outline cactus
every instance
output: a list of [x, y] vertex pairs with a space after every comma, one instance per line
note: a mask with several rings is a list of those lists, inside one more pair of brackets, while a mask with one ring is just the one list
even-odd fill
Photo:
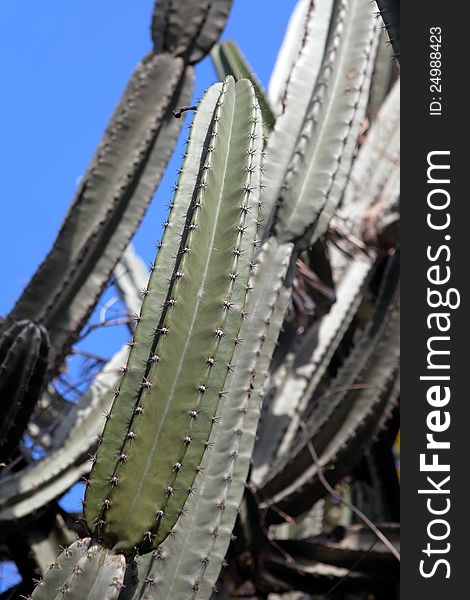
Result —
[[63, 551], [55, 563], [51, 565], [44, 578], [39, 584], [31, 596], [32, 600], [62, 600], [68, 598], [86, 598], [90, 600], [117, 600], [123, 585], [126, 562], [123, 556], [110, 553], [102, 547], [92, 545], [89, 538], [76, 541]]
[[151, 29], [155, 52], [168, 52], [175, 56], [180, 56], [191, 64], [199, 61], [208, 53], [217, 40], [223, 29], [232, 5], [232, 0], [159, 0], [155, 6]]
[[260, 107], [263, 119], [263, 123], [265, 128], [265, 134], [268, 135], [274, 127], [275, 119], [272, 109], [259, 81], [251, 68], [248, 64], [240, 49], [234, 41], [224, 41], [220, 45], [216, 45], [211, 52], [211, 57], [219, 79], [223, 80], [227, 76], [232, 75], [236, 80], [244, 78], [249, 79], [253, 85]]
[[[386, 55], [372, 7], [361, 0], [299, 0], [266, 95], [235, 42], [225, 42], [211, 51], [222, 82], [208, 89], [197, 107], [170, 211], [148, 281], [139, 261], [127, 246], [152, 194], [181, 122], [170, 114], [180, 104], [188, 104], [193, 65], [216, 43], [232, 2], [163, 0], [156, 3], [152, 23], [153, 51], [139, 64], [50, 254], [1, 328], [0, 357], [6, 371], [30, 378], [39, 342], [24, 344], [24, 332], [41, 343], [45, 363], [48, 333], [53, 347], [45, 382], [52, 378], [106, 282], [112, 278], [132, 317], [132, 340], [114, 355], [75, 405], [55, 410], [44, 457], [27, 465], [12, 463], [0, 479], [0, 535], [20, 567], [23, 583], [17, 593], [30, 594], [37, 571], [45, 573], [31, 598], [146, 600], [157, 598], [190, 600], [299, 591], [319, 597], [342, 598], [331, 590], [341, 582], [342, 595], [391, 594], [397, 578], [396, 552], [374, 542], [374, 533], [356, 523], [356, 512], [344, 508], [340, 527], [333, 528], [332, 501], [321, 475], [377, 519], [395, 518], [385, 507], [386, 480], [374, 461], [389, 454], [398, 396], [399, 294], [398, 202], [399, 196], [399, 85], [384, 64]], [[84, 538], [73, 543], [43, 572], [58, 539], [71, 540], [55, 500], [82, 476], [87, 480], [83, 515], [72, 529]], [[26, 404], [16, 378], [0, 377], [0, 389], [10, 390]], [[21, 561], [13, 538], [29, 527], [30, 532], [19, 539], [30, 561]], [[397, 525], [384, 523], [382, 530], [396, 545]], [[47, 420], [34, 416], [29, 430], [43, 430]], [[357, 464], [366, 465], [372, 484], [364, 481]], [[52, 387], [41, 406], [52, 406]], [[367, 500], [375, 492], [376, 507]]]
[[[165, 234], [153, 270], [159, 284], [151, 277], [136, 329], [129, 360], [108, 420], [87, 491], [85, 513], [90, 529], [97, 528], [97, 535], [119, 548], [158, 544], [169, 534], [191, 489], [204, 453], [210, 449], [209, 435], [212, 427], [217, 425], [219, 402], [223, 397], [244, 315], [248, 283], [256, 236], [262, 142], [262, 123], [254, 93], [245, 81], [228, 80], [219, 92], [217, 87], [201, 103], [198, 115], [209, 123], [209, 131], [202, 147], [199, 139], [190, 138], [185, 162]], [[182, 240], [175, 249], [175, 235], [167, 243], [172, 228], [184, 226]], [[205, 132], [196, 119], [194, 129]], [[149, 478], [156, 484], [149, 487]]]
[[[136, 68], [117, 107], [79, 188], [52, 249], [13, 308], [8, 320], [31, 319], [43, 324], [49, 332], [51, 343], [51, 376], [56, 373], [75, 338], [91, 313], [114, 268], [145, 213], [176, 142], [182, 122], [173, 118], [173, 112], [178, 106], [187, 105], [192, 95], [194, 74], [191, 65], [203, 58], [222, 31], [231, 6], [231, 0], [219, 0], [191, 3], [197, 35], [188, 48], [190, 56], [173, 45], [175, 40], [184, 38], [183, 20], [187, 26], [190, 22], [181, 12], [185, 4], [177, 0], [170, 2], [164, 0], [156, 4], [152, 27], [155, 49], [146, 56]], [[159, 30], [165, 30], [161, 40], [156, 36]]]
[[[323, 468], [334, 462], [338, 467], [327, 475], [329, 481], [337, 482], [357, 459], [355, 453], [362, 453], [367, 439], [379, 428], [394, 406], [398, 397], [399, 345], [399, 302], [398, 298], [399, 258], [397, 253], [389, 261], [377, 307], [359, 343], [349, 356], [333, 383], [328, 402], [320, 403], [310, 418], [308, 426], [314, 446], [320, 454], [320, 462]], [[307, 443], [302, 438], [276, 468], [271, 470], [267, 479], [260, 488], [260, 493], [264, 500], [263, 504], [271, 510], [270, 519], [277, 523], [279, 513], [271, 511], [273, 505], [293, 516], [301, 514], [322, 497], [323, 487], [318, 478], [318, 467], [312, 462]]]
[[400, 59], [400, 0], [377, 0], [377, 5], [379, 9], [379, 13], [382, 18], [389, 37], [390, 42], [393, 48], [394, 56], [399, 63]]
[[1, 401], [0, 410], [0, 462], [7, 461], [16, 450], [38, 399], [44, 386], [50, 344], [48, 334], [44, 327], [27, 320], [20, 320], [4, 330], [0, 343], [0, 397]]
[[93, 309], [115, 265], [139, 223], [151, 199], [179, 132], [180, 122], [174, 119], [171, 111], [176, 106], [189, 100], [192, 88], [192, 73], [184, 73], [182, 60], [165, 55], [150, 55], [138, 65], [114, 114], [88, 170], [82, 179], [79, 189], [52, 249], [26, 288], [10, 314], [9, 319], [33, 319], [45, 326], [51, 338], [51, 367], [53, 374], [61, 363], [71, 344]]

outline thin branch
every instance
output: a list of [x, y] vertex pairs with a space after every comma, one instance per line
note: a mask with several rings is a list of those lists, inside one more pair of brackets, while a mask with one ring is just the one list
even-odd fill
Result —
[[173, 114], [175, 118], [181, 118], [183, 113], [184, 112], [197, 109], [197, 105], [186, 105], [188, 106], [183, 106], [173, 111]]
[[117, 319], [106, 321], [88, 325], [88, 326], [81, 335], [76, 342], [81, 342], [85, 338], [93, 331], [100, 328], [104, 327], [108, 327], [121, 325], [125, 324], [126, 326], [129, 322], [129, 318], [117, 318]]
[[400, 554], [393, 544], [363, 512], [350, 502], [337, 493], [327, 480], [325, 476], [316, 451], [309, 437], [308, 430], [304, 421], [302, 420], [300, 424], [307, 441], [307, 446], [310, 454], [317, 469], [319, 479], [322, 484], [329, 493], [342, 504], [352, 511], [374, 534], [385, 546], [398, 561], [400, 561]]

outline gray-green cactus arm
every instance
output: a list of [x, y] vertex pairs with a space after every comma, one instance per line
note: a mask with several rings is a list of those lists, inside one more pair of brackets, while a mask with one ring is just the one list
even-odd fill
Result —
[[365, 3], [360, 0], [352, 0], [338, 3], [334, 26], [316, 88], [283, 185], [281, 204], [275, 215], [275, 232], [281, 241], [295, 241], [299, 244], [311, 244], [326, 232], [330, 220], [340, 201], [347, 183], [352, 161], [356, 150], [358, 136], [365, 114], [369, 93], [370, 81], [378, 40], [379, 28], [370, 3]]
[[151, 31], [155, 52], [168, 52], [175, 56], [181, 56], [187, 62], [191, 64], [199, 61], [208, 53], [219, 37], [223, 30], [230, 11], [233, 0], [158, 0], [155, 5], [151, 27]]
[[[183, 175], [189, 168], [192, 181], [191, 190], [186, 195], [179, 184], [169, 222], [182, 233], [169, 281], [162, 278], [159, 270], [161, 258], [168, 254], [165, 235], [156, 261], [135, 333], [129, 360], [106, 426], [87, 490], [85, 512], [88, 523], [107, 544], [129, 549], [137, 545], [151, 547], [161, 542], [171, 531], [192, 488], [204, 454], [210, 451], [209, 437], [211, 429], [218, 425], [218, 408], [233, 366], [233, 358], [245, 312], [248, 280], [252, 266], [258, 218], [262, 143], [262, 120], [252, 85], [246, 80], [235, 81], [229, 77], [215, 100], [201, 101], [200, 110], [210, 112], [210, 126], [204, 129], [204, 150], [196, 165], [183, 165]], [[180, 200], [186, 209], [183, 223], [174, 220], [173, 209], [179, 210]], [[164, 293], [163, 305], [159, 296]], [[189, 149], [187, 160], [193, 155]]]
[[52, 373], [57, 370], [79, 331], [90, 314], [123, 251], [141, 220], [151, 199], [175, 144], [181, 127], [181, 120], [173, 119], [172, 110], [178, 105], [189, 102], [192, 92], [192, 73], [188, 70], [184, 71], [182, 60], [165, 54], [159, 55], [149, 54], [136, 68], [93, 158], [51, 250], [26, 288], [10, 314], [9, 319], [33, 319], [45, 326], [50, 335], [52, 351]]
[[[390, 261], [376, 310], [360, 341], [346, 360], [336, 379], [332, 383], [328, 398], [318, 404], [308, 421], [309, 436], [320, 458], [320, 463], [329, 481], [335, 483], [349, 472], [388, 417], [398, 398], [399, 372], [399, 349], [398, 254]], [[302, 435], [289, 455], [278, 467], [272, 469], [270, 476], [261, 488], [260, 493], [264, 499], [263, 504], [267, 509], [274, 505], [276, 511], [271, 510], [269, 518], [272, 522], [279, 522], [278, 509], [294, 517], [306, 511], [326, 493], [318, 476], [317, 465], [313, 462], [307, 443]], [[328, 465], [334, 465], [336, 469], [330, 470]]]
[[262, 198], [265, 214], [265, 227], [269, 230], [273, 212], [279, 199], [287, 172], [304, 125], [316, 86], [325, 51], [332, 14], [333, 0], [321, 0], [317, 3], [310, 0], [302, 0], [296, 9], [286, 34], [270, 84], [270, 98], [274, 93], [277, 100], [271, 99], [276, 118], [276, 123], [273, 131], [269, 137], [266, 150], [267, 158], [265, 166], [266, 179], [270, 183], [263, 191]]
[[64, 600], [68, 598], [72, 600], [117, 600], [123, 586], [126, 564], [125, 556], [114, 554], [97, 545], [91, 545], [89, 537], [74, 543], [63, 551], [57, 560], [51, 566], [32, 594], [32, 600]]
[[0, 339], [0, 462], [5, 464], [15, 452], [22, 437], [27, 428], [28, 422], [44, 387], [50, 348], [49, 337], [44, 327], [28, 320], [20, 320], [4, 327]]
[[226, 40], [214, 47], [210, 54], [216, 72], [220, 80], [224, 80], [226, 76], [231, 75], [237, 80], [243, 78], [249, 79], [253, 85], [261, 110], [266, 134], [269, 134], [273, 128], [275, 123], [275, 117], [261, 84], [253, 70], [248, 63], [245, 57], [236, 42], [230, 40]]

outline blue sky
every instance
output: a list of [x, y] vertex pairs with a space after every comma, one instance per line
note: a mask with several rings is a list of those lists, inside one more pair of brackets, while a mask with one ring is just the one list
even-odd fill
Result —
[[[12, 2], [3, 4], [0, 28], [0, 60], [3, 82], [0, 98], [1, 129], [3, 142], [0, 148], [0, 169], [2, 176], [0, 235], [0, 276], [2, 283], [0, 291], [0, 314], [7, 312], [50, 247], [75, 191], [78, 179], [84, 172], [116, 103], [136, 63], [150, 48], [149, 23], [153, 0], [82, 0], [78, 2], [47, 0], [41, 3]], [[267, 83], [294, 0], [273, 3], [268, 0], [236, 0], [224, 37], [237, 39], [262, 82]], [[134, 242], [140, 254], [151, 261], [155, 239], [155, 223], [161, 223], [181, 155], [181, 146]], [[197, 66], [196, 98], [216, 79], [209, 58]]]
[[[3, 3], [0, 24], [0, 65], [3, 81], [0, 92], [1, 137], [0, 158], [1, 187], [0, 204], [0, 316], [8, 312], [51, 246], [76, 188], [78, 180], [85, 170], [116, 103], [135, 65], [150, 48], [149, 26], [153, 0], [82, 0], [75, 2], [48, 0], [39, 3], [18, 1]], [[267, 85], [289, 16], [296, 0], [235, 0], [231, 16], [223, 37], [237, 40], [263, 85]], [[177, 148], [145, 219], [134, 239], [136, 250], [148, 264], [153, 259], [154, 249], [184, 149], [184, 135]], [[128, 335], [124, 329], [116, 328], [90, 337], [85, 344], [87, 348], [109, 357]], [[204, 90], [217, 79], [208, 58], [197, 65], [195, 98], [199, 98]], [[14, 581], [14, 570], [0, 567], [0, 586]], [[75, 489], [62, 503], [69, 508], [77, 507], [81, 490]], [[101, 300], [101, 305], [113, 294], [112, 290]]]

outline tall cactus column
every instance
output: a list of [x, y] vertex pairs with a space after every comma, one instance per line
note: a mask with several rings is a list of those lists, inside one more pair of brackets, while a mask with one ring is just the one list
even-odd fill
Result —
[[[252, 86], [246, 79], [235, 84], [230, 77], [222, 86], [211, 88], [201, 103], [192, 130], [185, 162], [161, 247], [156, 259], [132, 345], [131, 353], [107, 421], [86, 494], [85, 514], [89, 528], [109, 546], [125, 551], [155, 547], [170, 533], [192, 488], [204, 454], [210, 451], [209, 437], [212, 427], [217, 427], [219, 403], [224, 401], [227, 380], [234, 367], [233, 356], [240, 341], [239, 334], [244, 318], [258, 224], [261, 156], [263, 139], [261, 116]], [[182, 237], [176, 237], [174, 230], [182, 231]]]

